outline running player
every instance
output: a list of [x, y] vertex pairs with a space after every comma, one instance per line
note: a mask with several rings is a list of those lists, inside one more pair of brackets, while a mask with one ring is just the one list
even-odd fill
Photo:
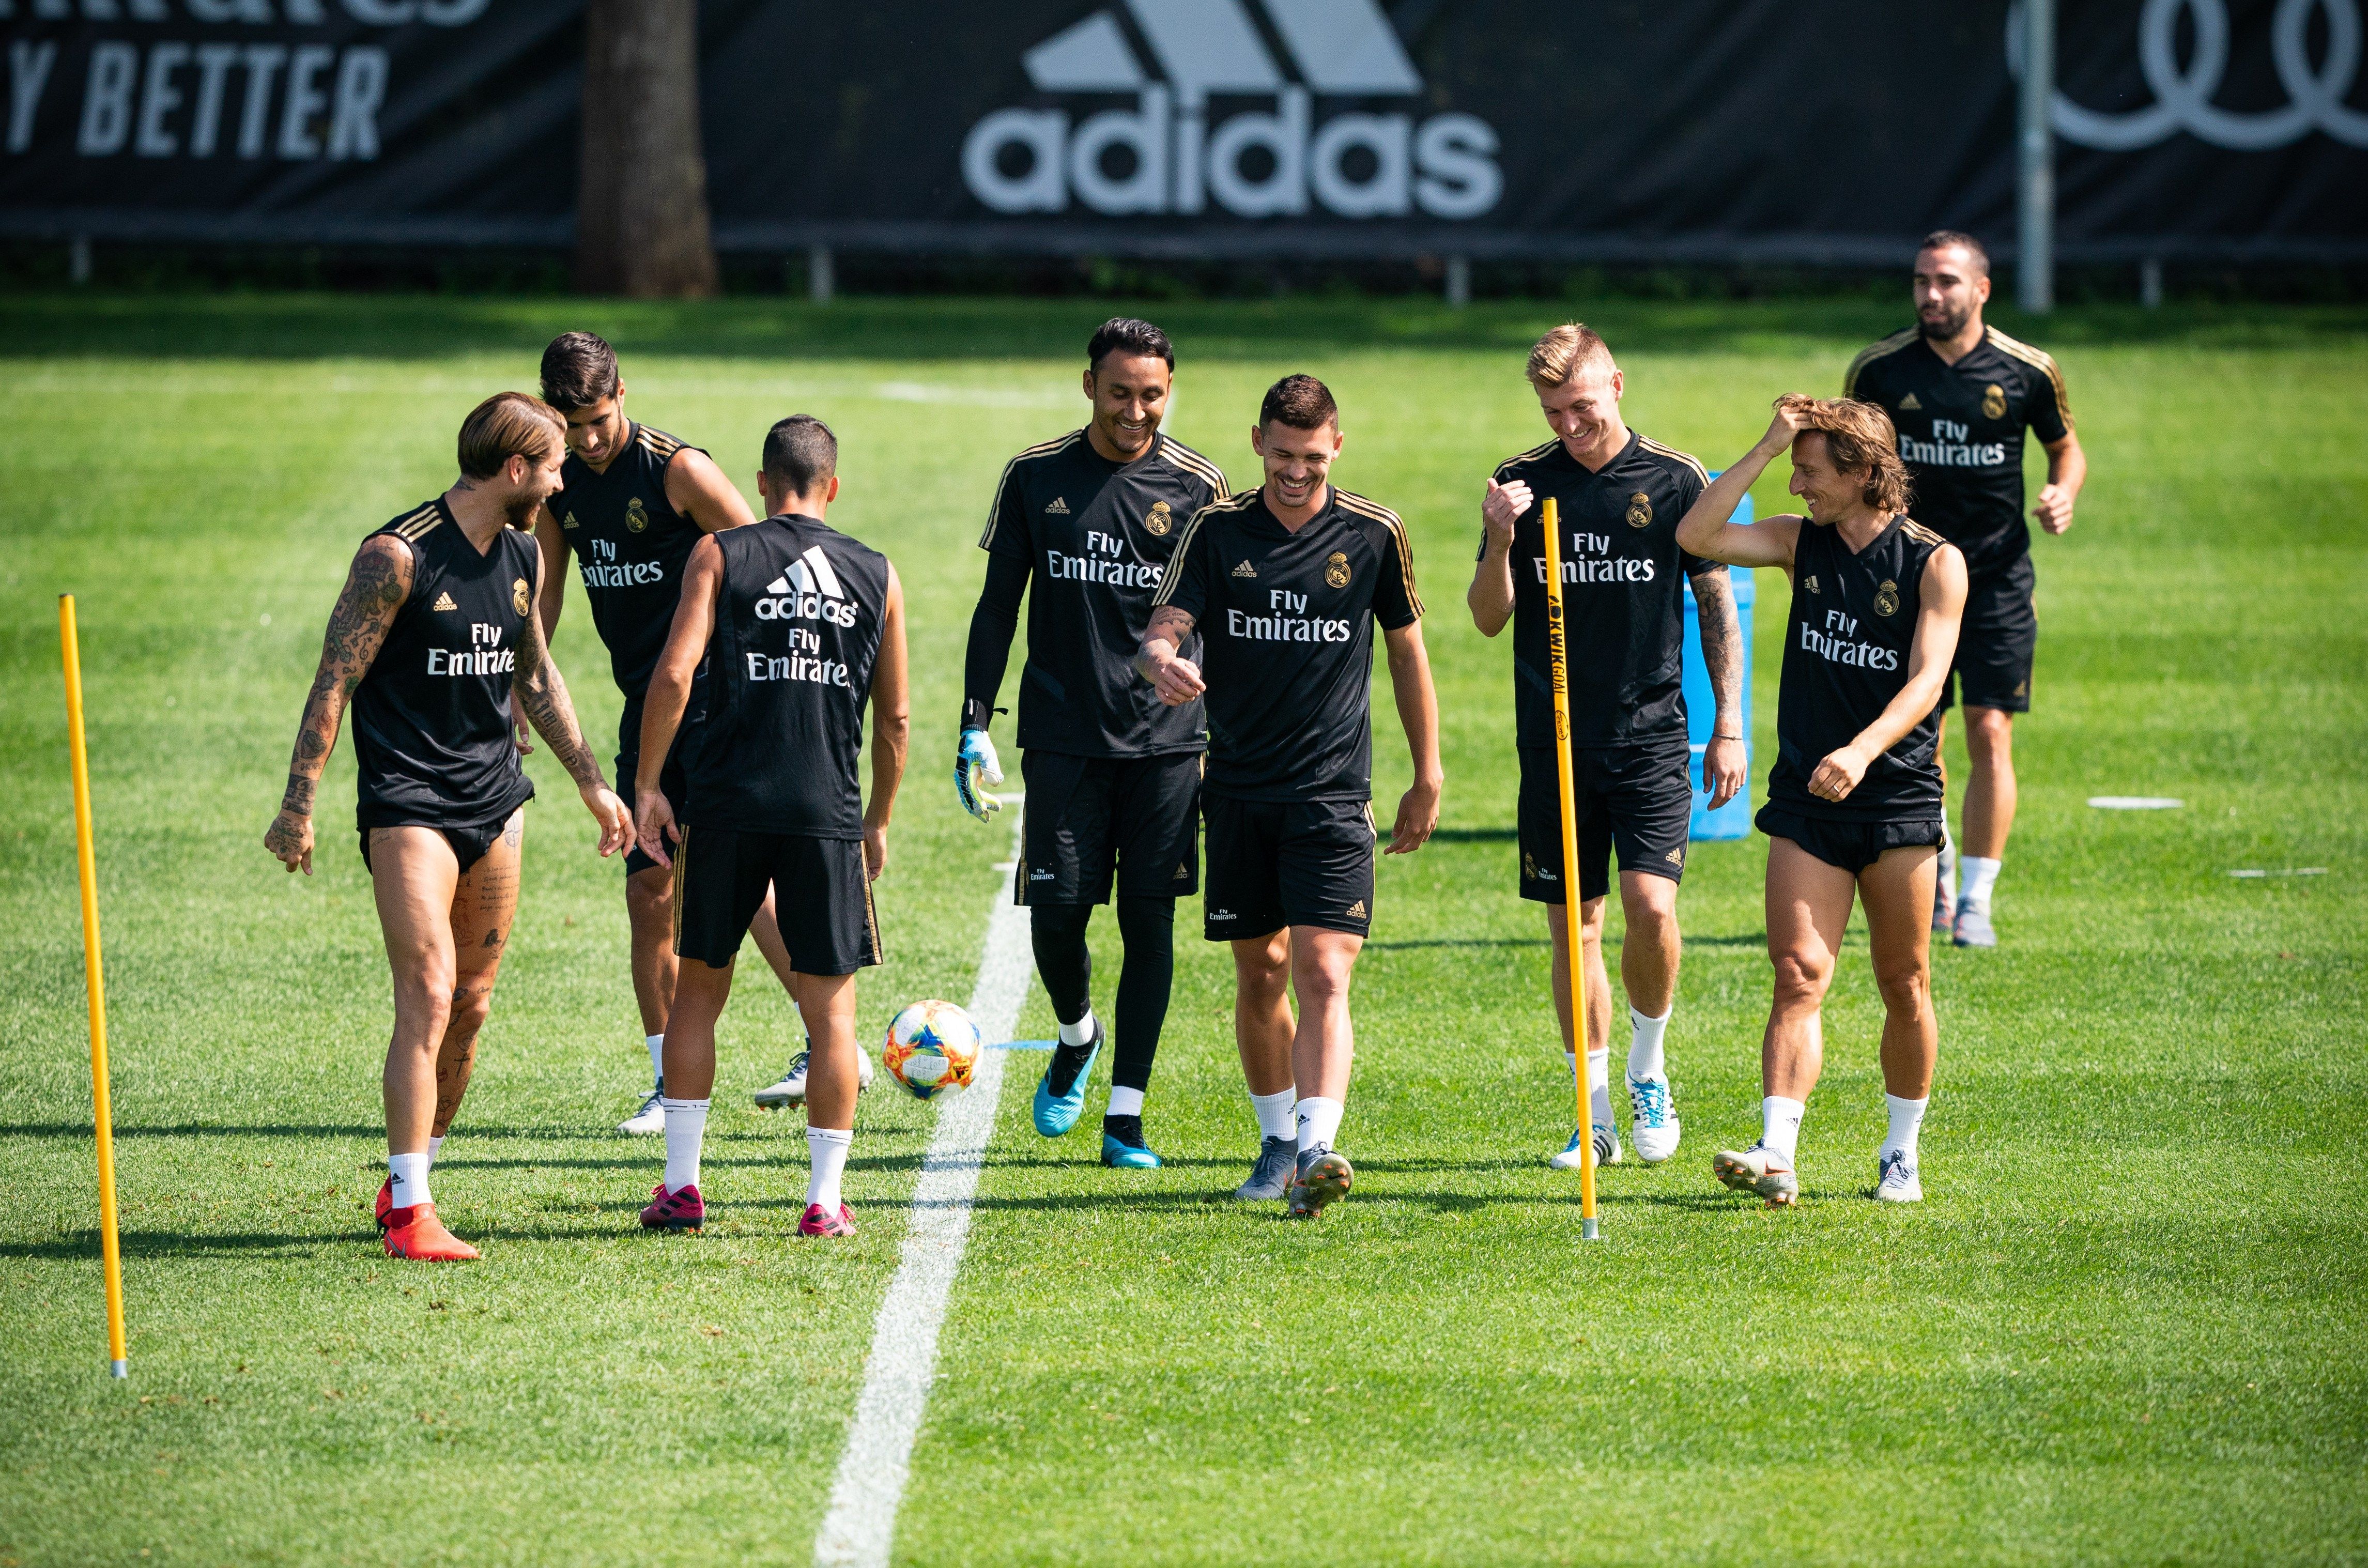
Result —
[[395, 1020], [382, 1077], [390, 1171], [376, 1205], [388, 1256], [455, 1261], [478, 1257], [436, 1217], [428, 1171], [465, 1093], [518, 902], [525, 802], [533, 793], [508, 731], [512, 699], [573, 778], [600, 827], [599, 854], [619, 851], [633, 835], [631, 820], [580, 733], [564, 681], [530, 610], [542, 565], [524, 528], [559, 482], [564, 426], [552, 409], [527, 395], [507, 392], [486, 400], [469, 415], [458, 436], [460, 477], [442, 495], [399, 517], [364, 540], [333, 612], [302, 719], [282, 805], [264, 845], [291, 870], [312, 871], [315, 790], [349, 706], [354, 723], [361, 854], [370, 871], [394, 982]]
[[1855, 358], [1844, 381], [1844, 395], [1875, 403], [1890, 413], [1914, 486], [1918, 518], [1958, 546], [1970, 576], [1963, 633], [1940, 699], [1943, 710], [1963, 695], [1971, 771], [1962, 805], [1963, 888], [1949, 843], [1943, 843], [1931, 923], [1961, 947], [1994, 947], [1992, 896], [2018, 801], [2010, 744], [2013, 714], [2029, 711], [2037, 633], [2030, 532], [2023, 519], [2025, 432], [2036, 435], [2047, 456], [2047, 478], [2030, 513], [2051, 536], [2068, 530], [2087, 471], [2060, 372], [2049, 356], [1984, 324], [1983, 311], [1991, 289], [1987, 252], [1973, 235], [1945, 229], [1926, 236], [1916, 258], [1913, 287], [1918, 324], [1868, 348]]
[[[882, 960], [870, 884], [886, 865], [886, 831], [907, 754], [908, 710], [902, 589], [888, 559], [825, 524], [837, 489], [836, 437], [820, 420], [801, 414], [775, 424], [765, 440], [758, 486], [769, 516], [761, 523], [712, 534], [693, 547], [673, 626], [649, 684], [635, 790], [648, 815], [641, 846], [673, 873], [678, 980], [664, 1051], [666, 1174], [641, 1218], [645, 1228], [697, 1231], [704, 1221], [699, 1162], [715, 1068], [714, 1028], [728, 997], [740, 943], [769, 891], [778, 893], [796, 1001], [811, 1042], [807, 1090], [810, 1176], [801, 1235], [851, 1236], [856, 1226], [840, 1193], [859, 1085], [855, 971]], [[663, 773], [702, 662], [709, 667], [709, 709], [684, 757], [689, 796], [678, 821]], [[872, 707], [871, 801], [863, 802], [857, 767], [866, 703]]]
[[[1404, 525], [1391, 510], [1329, 483], [1329, 470], [1343, 444], [1334, 397], [1314, 376], [1288, 375], [1267, 392], [1251, 440], [1263, 464], [1264, 484], [1212, 505], [1191, 520], [1161, 580], [1138, 665], [1163, 701], [1178, 708], [1206, 697], [1212, 744], [1203, 803], [1209, 860], [1204, 936], [1231, 942], [1236, 972], [1235, 1031], [1247, 1086], [1261, 1124], [1261, 1152], [1237, 1199], [1287, 1198], [1292, 1217], [1311, 1217], [1349, 1190], [1354, 1171], [1335, 1147], [1354, 1053], [1349, 998], [1352, 971], [1372, 919], [1375, 832], [1371, 813], [1371, 674], [1374, 624], [1381, 626], [1397, 710], [1413, 756], [1414, 781], [1400, 801], [1387, 854], [1415, 852], [1436, 829], [1442, 786], [1436, 700], [1420, 629], [1421, 606]], [[1293, 1106], [1295, 1138], [1272, 1132], [1269, 1108]], [[1183, 656], [1196, 628], [1202, 629], [1202, 659]]]
[[[615, 777], [628, 789], [635, 776], [643, 703], [650, 674], [672, 622], [688, 556], [700, 535], [754, 521], [740, 494], [705, 451], [629, 418], [617, 360], [610, 345], [589, 332], [569, 332], [552, 341], [541, 357], [541, 380], [544, 399], [566, 418], [568, 449], [561, 489], [535, 517], [535, 536], [546, 567], [538, 608], [545, 638], [553, 637], [565, 602], [565, 568], [575, 555], [596, 629], [610, 653], [612, 675], [623, 697]], [[655, 1079], [676, 981], [670, 877], [635, 845], [625, 855], [632, 972]], [[759, 949], [787, 987], [790, 971], [768, 899], [752, 927]], [[662, 1132], [662, 1082], [618, 1129], [630, 1134]], [[803, 1072], [792, 1064], [798, 1096], [786, 1096], [780, 1084], [757, 1096], [760, 1105], [803, 1097]], [[667, 757], [666, 778], [673, 802], [682, 804], [680, 759]], [[695, 694], [688, 722], [697, 723], [699, 701]]]
[[1104, 1165], [1146, 1169], [1161, 1164], [1144, 1134], [1142, 1110], [1172, 985], [1175, 898], [1198, 889], [1198, 799], [1207, 735], [1201, 702], [1164, 707], [1133, 671], [1156, 585], [1188, 519], [1226, 493], [1218, 467], [1158, 429], [1169, 399], [1175, 358], [1167, 336], [1149, 322], [1115, 318], [1091, 335], [1082, 386], [1093, 407], [1088, 426], [1020, 452], [1006, 468], [981, 543], [990, 561], [969, 634], [955, 780], [962, 804], [984, 821], [999, 804], [983, 787], [1003, 778], [988, 730], [1025, 592], [1029, 599], [1028, 653], [1018, 699], [1027, 804], [1014, 898], [1030, 908], [1036, 966], [1060, 1024], [1060, 1038], [1033, 1100], [1033, 1124], [1043, 1136], [1065, 1135], [1078, 1119], [1105, 1029], [1091, 1009], [1088, 926], [1093, 910], [1115, 891], [1124, 957], [1116, 994], [1111, 1087], [1099, 1153]]
[[[1782, 1207], [1797, 1200], [1796, 1144], [1805, 1102], [1823, 1064], [1822, 1006], [1855, 896], [1865, 909], [1873, 971], [1886, 1011], [1880, 1049], [1890, 1128], [1877, 1153], [1876, 1199], [1892, 1203], [1921, 1200], [1917, 1143], [1933, 1078], [1939, 1040], [1930, 989], [1928, 913], [1943, 826], [1936, 701], [1953, 654], [1966, 597], [1966, 568], [1958, 549], [1906, 515], [1910, 485], [1888, 416], [1870, 403], [1785, 395], [1762, 439], [1709, 486], [1677, 530], [1681, 548], [1739, 566], [1781, 565], [1793, 582], [1778, 711], [1779, 753], [1756, 824], [1770, 839], [1764, 907], [1775, 988], [1763, 1043], [1763, 1136], [1750, 1150], [1719, 1153], [1713, 1166], [1722, 1182]], [[1794, 467], [1790, 490], [1806, 503], [1806, 513], [1736, 528], [1727, 519], [1768, 462], [1789, 448]]]
[[[1562, 556], [1567, 610], [1570, 716], [1588, 1030], [1586, 1058], [1595, 1160], [1610, 1165], [1622, 1154], [1607, 1081], [1611, 995], [1600, 947], [1611, 848], [1617, 844], [1625, 930], [1622, 959], [1632, 1028], [1625, 1074], [1636, 1153], [1648, 1165], [1673, 1156], [1682, 1133], [1663, 1055], [1682, 948], [1675, 905], [1689, 840], [1694, 790], [1682, 683], [1682, 574], [1691, 584], [1716, 715], [1702, 767], [1712, 808], [1725, 804], [1745, 784], [1738, 624], [1725, 567], [1681, 551], [1675, 528], [1708, 481], [1696, 459], [1631, 431], [1621, 414], [1625, 381], [1600, 335], [1575, 323], [1550, 331], [1532, 349], [1526, 370], [1554, 438], [1499, 466], [1486, 493], [1479, 563], [1466, 601], [1480, 631], [1492, 639], [1514, 622], [1521, 897], [1546, 904], [1555, 1009], [1574, 1073], [1554, 712], [1548, 662], [1542, 500], [1555, 499], [1568, 539]], [[1590, 1129], [1580, 1126], [1551, 1165], [1576, 1168]]]

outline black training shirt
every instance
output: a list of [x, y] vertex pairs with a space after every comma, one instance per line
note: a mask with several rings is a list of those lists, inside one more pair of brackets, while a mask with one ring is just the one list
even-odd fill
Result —
[[1599, 472], [1588, 472], [1556, 438], [1506, 462], [1495, 472], [1497, 483], [1525, 482], [1536, 496], [1531, 508], [1517, 520], [1512, 551], [1517, 742], [1521, 746], [1552, 746], [1554, 731], [1548, 646], [1543, 522], [1545, 500], [1557, 500], [1561, 523], [1573, 745], [1582, 747], [1632, 746], [1685, 740], [1688, 721], [1682, 695], [1683, 588], [1680, 577], [1725, 573], [1725, 567], [1682, 551], [1676, 542], [1676, 526], [1705, 489], [1708, 475], [1695, 458], [1633, 433], [1627, 444]]
[[1414, 624], [1423, 613], [1404, 526], [1395, 513], [1360, 495], [1331, 486], [1324, 507], [1293, 534], [1266, 506], [1262, 490], [1247, 490], [1213, 504], [1193, 518], [1162, 580], [1155, 601], [1193, 615], [1201, 633], [1210, 746], [1205, 787], [1217, 795], [1260, 801], [1369, 800], [1371, 791], [1370, 699], [1373, 624], [1392, 631]]
[[2022, 455], [2026, 429], [2048, 443], [2060, 439], [2074, 427], [2062, 377], [2051, 357], [1993, 328], [1955, 365], [1944, 364], [1918, 329], [1900, 332], [1861, 352], [1846, 375], [1844, 395], [1875, 403], [1889, 412], [1896, 429], [1899, 451], [1914, 480], [1913, 508], [1916, 517], [1958, 546], [1975, 574], [2003, 569], [2029, 551]]
[[1200, 751], [1207, 744], [1201, 703], [1167, 708], [1133, 669], [1160, 578], [1190, 518], [1225, 493], [1222, 472], [1200, 454], [1161, 433], [1143, 458], [1121, 465], [1099, 455], [1083, 429], [1023, 451], [1008, 465], [979, 546], [991, 555], [987, 580], [973, 620], [965, 668], [964, 726], [984, 727], [1002, 682], [1022, 590], [1029, 597], [1028, 653], [1019, 696], [1018, 740], [1024, 748], [1097, 757], [1127, 757]]
[[611, 655], [612, 674], [619, 687], [628, 697], [643, 697], [670, 630], [688, 559], [702, 531], [693, 520], [675, 508], [666, 496], [665, 477], [670, 462], [686, 443], [653, 427], [633, 424], [608, 469], [597, 473], [571, 452], [562, 463], [563, 488], [546, 503], [578, 565], [596, 627]]

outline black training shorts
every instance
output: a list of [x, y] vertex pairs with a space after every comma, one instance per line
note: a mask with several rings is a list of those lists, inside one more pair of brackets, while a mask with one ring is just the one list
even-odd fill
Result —
[[[642, 696], [628, 696], [620, 721], [615, 788], [630, 811], [639, 813], [636, 785], [644, 701]], [[659, 784], [679, 823], [687, 805], [688, 785], [682, 760], [686, 740], [694, 721], [688, 708], [673, 746], [662, 768]], [[628, 876], [655, 868], [657, 863], [643, 853], [637, 840], [627, 847], [624, 862]]]
[[1030, 749], [1022, 756], [1025, 789], [1022, 856], [1015, 875], [1015, 902], [1023, 905], [1099, 904], [1110, 900], [1114, 879], [1121, 897], [1174, 897], [1199, 890], [1197, 825], [1204, 754], [1194, 752], [1134, 758], [1100, 758]]
[[2028, 712], [2038, 630], [2033, 599], [2035, 571], [2027, 552], [1999, 571], [1972, 575], [1952, 671], [1944, 683], [1938, 707], [1944, 710], [1960, 701], [1968, 707], [1985, 707], [2015, 712]]
[[[1681, 735], [1661, 744], [1630, 747], [1573, 749], [1573, 780], [1581, 899], [1586, 902], [1606, 896], [1610, 886], [1610, 855], [1616, 845], [1621, 870], [1646, 872], [1680, 881], [1687, 852], [1693, 801], [1691, 748]], [[1520, 747], [1518, 827], [1520, 855], [1520, 895], [1528, 901], [1565, 903], [1558, 782], [1552, 747]]]
[[718, 968], [731, 963], [769, 887], [774, 892], [777, 920], [794, 971], [810, 975], [841, 975], [884, 961], [861, 842], [687, 825], [674, 849], [675, 952]]
[[[381, 823], [373, 827], [418, 826], [429, 828], [441, 834], [455, 855], [461, 876], [466, 877], [502, 835], [512, 815], [517, 814], [515, 811], [493, 822], [460, 825], [430, 823]], [[359, 828], [359, 848], [367, 870], [370, 870], [370, 839], [374, 827]]]
[[1375, 883], [1376, 835], [1367, 802], [1360, 801], [1260, 801], [1202, 794], [1201, 808], [1207, 833], [1208, 880], [1203, 934], [1212, 941], [1262, 937], [1288, 926], [1307, 926], [1365, 936], [1369, 931]]
[[1790, 839], [1813, 857], [1855, 876], [1894, 848], [1941, 846], [1945, 826], [1939, 817], [1917, 821], [1846, 821], [1808, 816], [1773, 801], [1762, 807], [1755, 818], [1755, 827], [1771, 838]]

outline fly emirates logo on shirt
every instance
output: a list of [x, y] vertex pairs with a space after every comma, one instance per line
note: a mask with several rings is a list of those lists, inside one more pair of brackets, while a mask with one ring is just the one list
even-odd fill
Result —
[[1119, 587], [1149, 590], [1156, 587], [1162, 569], [1126, 559], [1125, 541], [1118, 536], [1090, 529], [1084, 536], [1088, 555], [1069, 555], [1047, 550], [1046, 574], [1051, 579], [1101, 584]]
[[[1611, 554], [1612, 535], [1574, 531], [1570, 536], [1569, 551], [1561, 563], [1565, 585], [1651, 582], [1656, 578], [1656, 563], [1649, 558], [1621, 557]], [[1543, 555], [1533, 557], [1535, 579], [1541, 585], [1547, 581], [1546, 562]]]
[[1822, 628], [1804, 620], [1798, 622], [1801, 648], [1836, 664], [1884, 671], [1897, 670], [1901, 659], [1897, 651], [1854, 640], [1859, 620], [1842, 611], [1827, 610]]
[[514, 673], [516, 661], [515, 649], [501, 646], [503, 632], [499, 626], [478, 623], [471, 623], [471, 647], [455, 651], [433, 647], [427, 650], [427, 672], [429, 676], [452, 677], [496, 676]]
[[1277, 589], [1269, 591], [1269, 614], [1258, 614], [1227, 607], [1227, 631], [1232, 637], [1253, 641], [1285, 642], [1349, 642], [1352, 637], [1352, 624], [1347, 619], [1308, 616], [1309, 595]]
[[1902, 432], [1896, 437], [1901, 460], [1918, 466], [1940, 468], [1987, 468], [2001, 466], [2008, 461], [2007, 448], [2004, 442], [1972, 443], [1970, 424], [1937, 417], [1930, 421], [1931, 439], [1916, 439]]
[[579, 560], [579, 571], [586, 589], [633, 587], [665, 581], [665, 562], [620, 561], [615, 542], [596, 538], [587, 541], [588, 550]]

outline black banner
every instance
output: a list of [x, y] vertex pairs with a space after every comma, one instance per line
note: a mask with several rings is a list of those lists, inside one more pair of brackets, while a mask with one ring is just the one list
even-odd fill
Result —
[[[1637, 0], [1582, 6], [1540, 0], [1031, 0], [965, 8], [915, 1], [708, 0], [701, 12], [702, 119], [718, 246], [1206, 256], [1464, 255], [1573, 259], [1895, 261], [1907, 237], [1943, 224], [2010, 239], [2017, 52], [2004, 0], [1939, 9], [1860, 0]], [[444, 244], [566, 244], [573, 230], [583, 24], [581, 0], [0, 0], [9, 59], [0, 232], [29, 235]], [[2368, 127], [2360, 0], [2066, 0], [2061, 8], [2056, 125], [2059, 252], [2067, 258], [2368, 256]]]

